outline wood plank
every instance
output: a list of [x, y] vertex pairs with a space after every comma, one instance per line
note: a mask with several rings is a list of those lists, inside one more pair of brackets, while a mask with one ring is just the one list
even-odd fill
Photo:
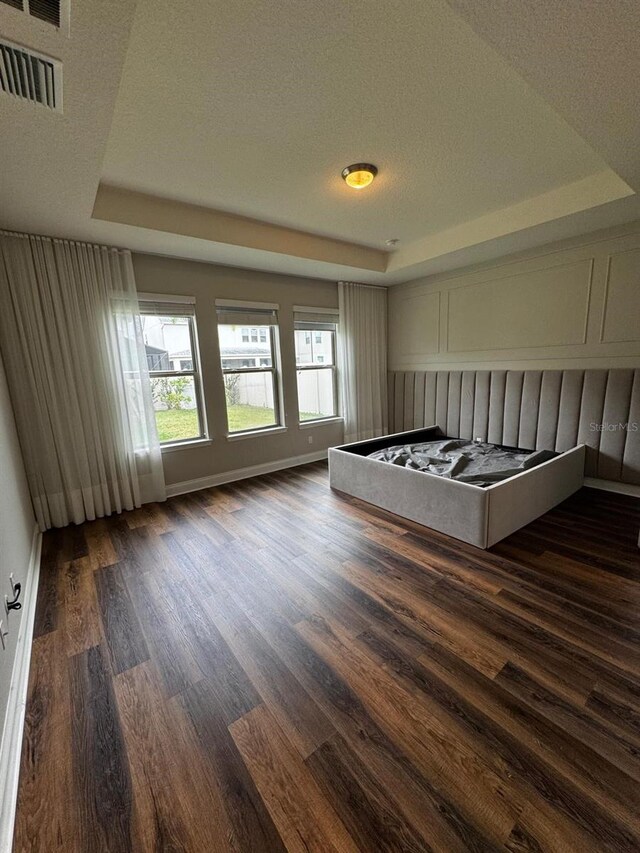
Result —
[[[496, 678], [496, 682], [553, 722], [564, 731], [568, 732], [617, 766], [640, 783], [640, 729], [636, 740], [624, 734], [581, 706], [573, 705], [548, 689], [515, 664], [508, 662]], [[587, 704], [591, 710], [595, 710], [594, 705]]]
[[597, 688], [590, 695], [586, 704], [589, 709], [593, 711], [600, 717], [606, 720], [625, 733], [636, 740], [640, 745], [640, 713], [615, 695], [615, 691], [608, 693]]
[[342, 737], [336, 735], [322, 745], [307, 759], [306, 763], [327, 799], [341, 819], [360, 849], [392, 853], [426, 853], [434, 848], [412, 825], [403, 812], [402, 805], [390, 792], [382, 788], [379, 782]]
[[101, 614], [106, 644], [114, 673], [117, 674], [149, 659], [149, 653], [141, 628], [123, 578], [120, 566], [116, 565], [96, 570], [93, 575]]
[[202, 851], [225, 850], [232, 826], [227, 822], [225, 805], [217, 781], [209, 772], [198, 742], [191, 734], [188, 721], [178, 706], [172, 706], [165, 701], [157, 674], [149, 661], [126, 671], [114, 679], [114, 687], [125, 745], [128, 757], [134, 794], [132, 821], [143, 851], [175, 850]]
[[60, 585], [59, 595], [64, 604], [62, 610], [61, 627], [64, 637], [66, 654], [72, 656], [93, 646], [98, 645], [103, 641], [103, 635], [93, 575], [93, 564], [91, 558], [87, 556], [67, 563], [60, 569], [58, 581]]
[[197, 664], [193, 648], [194, 638], [166, 592], [150, 574], [140, 572], [138, 563], [127, 560], [120, 563], [124, 580], [134, 606], [150, 656], [156, 665], [161, 676], [167, 698], [175, 695], [200, 680], [205, 675]]
[[301, 758], [293, 749], [266, 707], [260, 706], [230, 726], [230, 732], [288, 850], [294, 853], [356, 853], [358, 848], [340, 819], [324, 796]]
[[132, 817], [133, 803], [132, 781], [110, 674], [105, 654], [100, 647], [96, 646], [70, 659], [70, 688], [72, 723], [72, 748], [78, 816], [78, 836], [82, 850], [91, 853], [108, 850], [112, 853], [126, 853], [140, 844], [133, 831]]
[[14, 850], [38, 853], [83, 853], [77, 834], [77, 820], [72, 753], [71, 720], [69, 710], [69, 674], [63, 633], [59, 630], [46, 633], [35, 640], [32, 647], [17, 806]]
[[59, 598], [59, 587], [58, 578], [60, 570], [54, 559], [43, 557], [40, 573], [33, 634], [33, 638], [38, 638], [56, 629], [58, 622]]
[[93, 569], [102, 568], [113, 564], [118, 561], [118, 556], [114, 548], [112, 541], [108, 529], [97, 529], [87, 534], [87, 542], [90, 561]]
[[223, 714], [209, 680], [205, 680], [182, 694], [176, 700], [192, 724], [202, 755], [206, 756], [207, 764], [220, 792], [226, 819], [229, 825], [228, 843], [232, 849], [249, 853], [256, 850], [277, 853], [286, 849], [263, 798], [247, 768], [249, 763], [243, 761], [237, 746], [224, 722]]
[[274, 717], [302, 757], [306, 757], [336, 731], [320, 709], [273, 650], [269, 647], [250, 621], [229, 595], [207, 598], [206, 605], [208, 612]]

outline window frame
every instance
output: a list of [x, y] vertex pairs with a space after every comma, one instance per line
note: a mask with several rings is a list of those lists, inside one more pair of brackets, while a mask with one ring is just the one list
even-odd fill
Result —
[[[228, 374], [239, 374], [270, 373], [272, 381], [275, 423], [261, 426], [254, 426], [241, 430], [231, 430], [229, 423], [228, 406], [225, 393], [225, 412], [227, 420], [227, 437], [233, 437], [249, 433], [273, 430], [281, 430], [285, 425], [282, 411], [280, 387], [281, 378], [280, 376], [279, 353], [276, 334], [278, 327], [277, 323], [263, 323], [269, 330], [267, 338], [271, 346], [271, 366], [257, 365], [246, 367], [223, 368], [221, 356], [220, 361], [220, 366], [223, 378]], [[222, 322], [217, 325], [230, 325]]]
[[[298, 394], [298, 423], [302, 426], [333, 420], [340, 418], [338, 384], [337, 357], [337, 342], [338, 324], [337, 319], [333, 329], [322, 328], [317, 330], [305, 328], [298, 328], [294, 320], [294, 355], [296, 372], [314, 370], [328, 370], [332, 372], [333, 407], [335, 412], [331, 415], [301, 420], [300, 402], [297, 381], [296, 390]], [[297, 351], [295, 333], [298, 331], [307, 332], [312, 336], [310, 344], [313, 352], [315, 331], [322, 331], [328, 332], [332, 335], [331, 342], [332, 364], [314, 363], [302, 365], [297, 364]], [[305, 327], [311, 326], [312, 322], [306, 322]], [[320, 325], [328, 325], [324, 323]]]
[[170, 297], [166, 297], [167, 301], [166, 308], [156, 299], [146, 299], [139, 294], [139, 316], [176, 317], [187, 320], [193, 368], [189, 370], [168, 370], [156, 371], [148, 370], [150, 381], [155, 378], [173, 378], [188, 377], [193, 379], [194, 390], [199, 428], [199, 434], [185, 439], [179, 439], [159, 440], [161, 450], [172, 447], [187, 446], [192, 443], [201, 442], [209, 438], [205, 407], [195, 311], [195, 303], [184, 303], [191, 305], [192, 311], [181, 313], [177, 304], [180, 297], [174, 297], [175, 303]]

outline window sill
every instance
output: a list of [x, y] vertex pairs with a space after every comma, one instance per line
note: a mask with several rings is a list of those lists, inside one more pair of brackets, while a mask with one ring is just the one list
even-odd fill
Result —
[[165, 453], [205, 446], [212, 444], [212, 438], [201, 438], [181, 442], [161, 444], [161, 453]]
[[299, 423], [299, 429], [308, 429], [325, 425], [340, 423], [343, 423], [343, 418], [339, 416], [334, 417], [305, 421]]
[[228, 441], [233, 441], [245, 439], [258, 438], [261, 436], [279, 434], [286, 432], [289, 429], [285, 426], [276, 426], [278, 427], [269, 428], [233, 433], [228, 433], [226, 437]]

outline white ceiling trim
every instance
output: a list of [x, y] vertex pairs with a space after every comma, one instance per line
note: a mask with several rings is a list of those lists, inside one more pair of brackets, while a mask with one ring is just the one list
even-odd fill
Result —
[[389, 272], [398, 271], [444, 255], [458, 251], [555, 220], [634, 195], [633, 190], [611, 170], [605, 170], [597, 174], [462, 224], [410, 244], [391, 256], [387, 268]]

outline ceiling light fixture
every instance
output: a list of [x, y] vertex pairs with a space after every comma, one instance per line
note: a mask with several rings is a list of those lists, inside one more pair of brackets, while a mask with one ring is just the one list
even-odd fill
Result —
[[378, 172], [377, 167], [371, 164], [363, 163], [357, 163], [349, 166], [343, 169], [341, 174], [347, 185], [354, 189], [362, 189], [370, 185], [373, 181]]

